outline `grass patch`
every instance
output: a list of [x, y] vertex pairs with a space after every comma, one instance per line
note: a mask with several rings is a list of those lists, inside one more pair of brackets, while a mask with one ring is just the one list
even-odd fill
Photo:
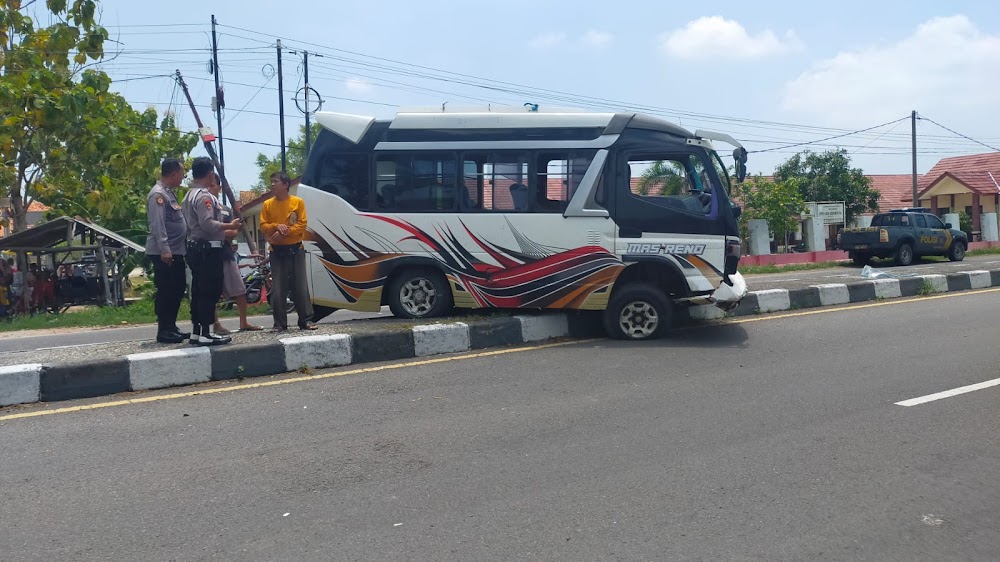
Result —
[[918, 294], [922, 296], [927, 296], [933, 294], [935, 291], [934, 285], [928, 281], [924, 280], [921, 285], [920, 290], [919, 288]]
[[966, 255], [972, 256], [985, 255], [1000, 255], [1000, 246], [995, 248], [986, 248], [971, 250], [967, 251]]
[[[80, 327], [103, 327], [156, 324], [153, 299], [145, 298], [122, 307], [109, 307], [87, 306], [75, 308], [61, 314], [43, 314], [26, 317], [18, 317], [13, 320], [0, 323], [0, 332], [41, 329]], [[185, 299], [181, 304], [178, 316], [178, 324], [190, 321], [190, 303]], [[266, 304], [249, 306], [248, 316], [265, 315], [270, 314], [269, 308]], [[238, 310], [234, 308], [230, 310], [217, 310], [219, 317], [238, 317]]]
[[739, 267], [739, 272], [744, 275], [779, 273], [791, 271], [811, 270], [826, 269], [840, 267], [850, 262], [819, 262], [817, 263], [805, 263], [781, 265], [748, 265]]

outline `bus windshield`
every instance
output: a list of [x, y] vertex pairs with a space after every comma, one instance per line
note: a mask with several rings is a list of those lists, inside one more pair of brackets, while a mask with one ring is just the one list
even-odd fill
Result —
[[711, 153], [711, 159], [716, 169], [716, 171], [724, 185], [727, 195], [732, 195], [730, 178], [727, 170], [723, 162], [717, 152], [713, 150]]

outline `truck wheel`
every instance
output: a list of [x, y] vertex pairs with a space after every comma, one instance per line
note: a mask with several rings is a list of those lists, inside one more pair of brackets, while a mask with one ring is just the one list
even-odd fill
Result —
[[445, 315], [452, 309], [453, 303], [452, 294], [444, 276], [439, 270], [423, 267], [405, 269], [394, 276], [388, 287], [387, 303], [395, 317], [415, 319], [436, 317]]
[[962, 261], [964, 258], [966, 250], [965, 244], [961, 242], [955, 242], [951, 247], [948, 253], [948, 257], [950, 261]]
[[914, 257], [912, 247], [909, 243], [902, 243], [897, 249], [895, 259], [896, 263], [901, 266], [908, 266], [912, 264]]
[[642, 340], [658, 338], [673, 322], [673, 303], [665, 293], [655, 286], [643, 283], [637, 283], [625, 287], [613, 296], [603, 315], [603, 323], [608, 336], [616, 339], [633, 340]]
[[863, 266], [869, 264], [871, 260], [871, 256], [867, 254], [863, 253], [858, 253], [852, 252], [849, 256], [855, 265]]

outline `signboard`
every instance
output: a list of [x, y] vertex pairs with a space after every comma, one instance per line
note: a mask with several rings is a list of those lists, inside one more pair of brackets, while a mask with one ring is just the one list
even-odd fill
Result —
[[816, 216], [822, 219], [824, 225], [832, 225], [845, 224], [846, 215], [844, 202], [806, 202], [806, 211], [802, 213], [802, 220], [806, 220]]

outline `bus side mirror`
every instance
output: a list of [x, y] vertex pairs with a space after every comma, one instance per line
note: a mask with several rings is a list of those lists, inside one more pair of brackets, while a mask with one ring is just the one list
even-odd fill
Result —
[[746, 176], [746, 171], [747, 153], [746, 149], [742, 147], [739, 147], [734, 150], [733, 155], [735, 162], [735, 168], [736, 178], [739, 183], [743, 182]]

